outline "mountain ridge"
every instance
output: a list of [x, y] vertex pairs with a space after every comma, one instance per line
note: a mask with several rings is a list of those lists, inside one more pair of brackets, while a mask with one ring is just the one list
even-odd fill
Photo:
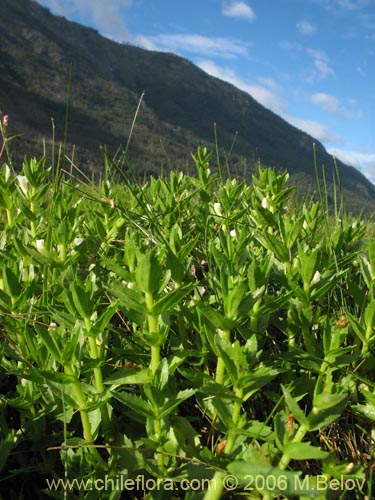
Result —
[[[0, 109], [10, 115], [12, 130], [26, 134], [17, 147], [36, 154], [43, 139], [47, 153], [52, 147], [52, 140], [63, 141], [65, 134], [65, 119], [68, 108], [67, 152], [76, 159], [78, 166], [87, 172], [99, 172], [104, 160], [98, 146], [107, 146], [110, 155], [114, 155], [120, 144], [127, 144], [136, 109], [140, 106], [128, 153], [130, 161], [140, 175], [158, 174], [162, 162], [165, 169], [176, 168], [188, 171], [192, 168], [190, 153], [199, 145], [215, 148], [215, 123], [221, 153], [230, 151], [235, 138], [235, 143], [230, 162], [234, 171], [245, 176], [252, 173], [258, 163], [290, 171], [292, 182], [303, 191], [315, 187], [314, 143], [317, 163], [320, 173], [323, 164], [328, 183], [334, 180], [336, 167], [333, 160], [321, 143], [260, 104], [252, 96], [228, 83], [209, 75], [189, 61], [174, 54], [150, 51], [127, 44], [120, 44], [104, 37], [95, 30], [52, 14], [33, 0], [2, 0], [3, 7], [0, 11]], [[356, 169], [336, 160], [344, 195], [350, 208], [373, 210], [375, 205], [375, 187]]]

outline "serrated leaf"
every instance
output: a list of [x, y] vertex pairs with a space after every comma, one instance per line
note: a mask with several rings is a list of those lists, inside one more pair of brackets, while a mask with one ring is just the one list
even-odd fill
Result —
[[135, 413], [147, 418], [153, 418], [154, 414], [152, 409], [149, 404], [140, 397], [129, 393], [123, 392], [111, 391], [113, 397], [129, 408]]
[[197, 392], [197, 389], [186, 389], [181, 391], [179, 391], [175, 396], [174, 394], [173, 398], [168, 401], [161, 407], [159, 415], [158, 414], [159, 418], [163, 418], [170, 414], [175, 408], [179, 406], [182, 402], [191, 397]]

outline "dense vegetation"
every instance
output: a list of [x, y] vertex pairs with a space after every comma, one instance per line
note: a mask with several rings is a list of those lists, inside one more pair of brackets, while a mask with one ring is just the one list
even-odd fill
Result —
[[[108, 161], [102, 181], [96, 184], [63, 174], [59, 165], [26, 158], [18, 176], [5, 162], [0, 173], [0, 255], [2, 266], [0, 281], [0, 470], [0, 495], [3, 500], [29, 498], [128, 498], [206, 500], [233, 499], [354, 499], [373, 498], [373, 471], [375, 428], [375, 295], [375, 245], [369, 222], [344, 215], [338, 190], [332, 216], [328, 214], [323, 184], [320, 202], [295, 203], [287, 174], [260, 167], [250, 184], [209, 171], [210, 153], [200, 148], [194, 158], [196, 178], [176, 171], [141, 183], [122, 175], [121, 164]], [[85, 481], [63, 486], [58, 479]]]
[[[125, 149], [140, 96], [144, 93], [127, 156], [138, 169], [139, 176], [158, 173], [162, 164], [165, 171], [178, 168], [191, 175], [190, 153], [199, 144], [215, 151], [215, 122], [222, 162], [231, 151], [231, 170], [249, 182], [260, 160], [262, 165], [275, 167], [282, 171], [288, 169], [291, 183], [297, 187], [300, 194], [316, 190], [313, 150], [314, 142], [320, 178], [323, 164], [329, 191], [336, 171], [332, 158], [318, 141], [292, 126], [254, 100], [251, 96], [229, 84], [208, 75], [185, 59], [172, 54], [153, 52], [105, 39], [93, 30], [53, 15], [32, 0], [3, 0], [0, 12], [0, 95], [1, 111], [13, 117], [10, 126], [13, 131], [21, 134], [14, 155], [15, 165], [22, 163], [23, 152], [39, 157], [45, 154], [50, 158], [55, 142], [65, 144], [64, 153], [90, 176], [95, 172], [99, 178], [102, 168], [102, 157], [99, 152], [99, 146], [106, 146], [112, 157], [121, 143]], [[355, 169], [337, 162], [346, 207], [359, 213], [363, 207], [374, 211], [375, 187]], [[40, 147], [44, 139], [45, 151]]]

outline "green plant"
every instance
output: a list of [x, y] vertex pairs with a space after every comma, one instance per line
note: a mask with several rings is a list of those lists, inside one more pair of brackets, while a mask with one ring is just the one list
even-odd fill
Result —
[[[19, 499], [24, 493], [57, 498], [121, 498], [121, 490], [114, 485], [120, 478], [136, 486], [126, 492], [134, 498], [162, 499], [279, 498], [322, 499], [371, 497], [375, 410], [374, 390], [375, 247], [363, 219], [327, 218], [320, 202], [293, 206], [287, 175], [259, 167], [251, 185], [235, 179], [224, 179], [210, 171], [211, 154], [202, 148], [192, 157], [198, 172], [197, 178], [176, 172], [142, 183], [112, 181], [110, 162], [105, 180], [97, 184], [81, 184], [61, 176], [57, 181], [45, 160], [26, 158], [18, 177], [4, 164], [0, 173], [0, 257], [3, 264], [0, 279], [0, 375], [1, 467], [0, 494]], [[111, 480], [107, 492], [95, 487]]]

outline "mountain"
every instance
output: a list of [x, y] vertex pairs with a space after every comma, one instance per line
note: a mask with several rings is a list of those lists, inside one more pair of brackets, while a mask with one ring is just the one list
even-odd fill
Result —
[[[0, 0], [0, 111], [9, 115], [11, 132], [23, 134], [10, 145], [15, 165], [25, 153], [40, 156], [44, 151], [49, 159], [57, 155], [58, 145], [64, 143], [63, 152], [85, 173], [99, 173], [103, 168], [103, 154], [99, 148], [104, 145], [112, 158], [120, 146], [126, 148], [137, 106], [139, 110], [127, 152], [128, 160], [139, 175], [147, 175], [171, 168], [194, 172], [190, 154], [199, 145], [215, 150], [215, 134], [223, 163], [234, 142], [229, 163], [233, 174], [249, 176], [259, 163], [290, 171], [291, 180], [303, 194], [315, 189], [315, 176], [313, 144], [315, 144], [318, 169], [324, 171], [329, 185], [336, 171], [334, 161], [319, 142], [261, 105], [248, 94], [223, 81], [208, 75], [188, 61], [173, 54], [149, 51], [130, 45], [117, 43], [103, 37], [96, 31], [52, 14], [33, 0]], [[364, 207], [367, 211], [375, 209], [375, 187], [356, 169], [337, 161], [343, 193], [348, 208], [357, 211]]]

